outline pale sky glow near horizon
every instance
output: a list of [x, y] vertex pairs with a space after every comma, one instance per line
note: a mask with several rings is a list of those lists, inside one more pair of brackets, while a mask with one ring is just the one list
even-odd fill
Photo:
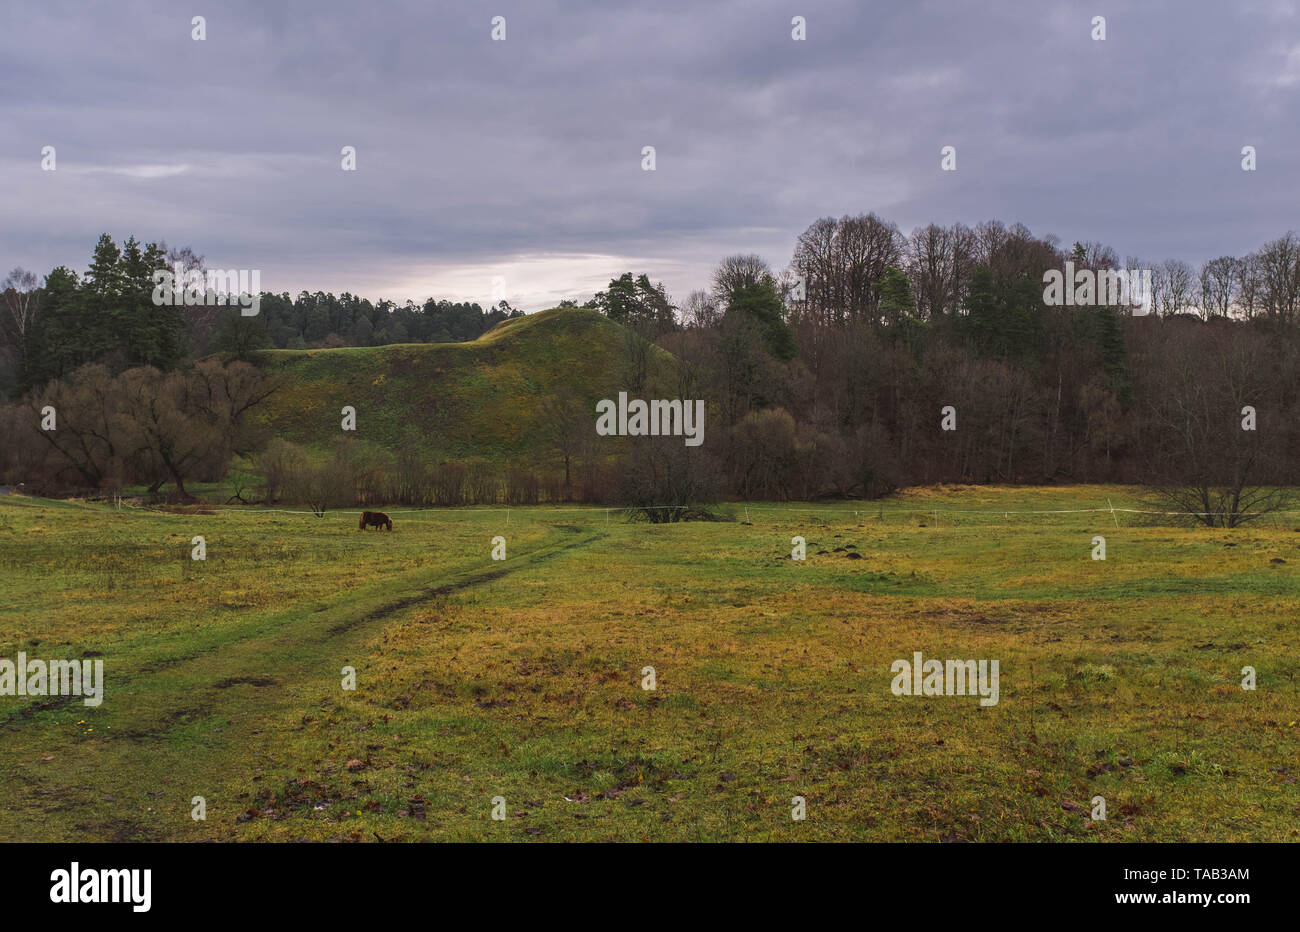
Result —
[[[505, 279], [501, 297], [528, 311], [588, 297], [622, 272], [646, 273], [680, 303], [727, 254], [757, 252], [778, 269], [788, 265], [797, 235], [820, 217], [875, 212], [907, 233], [919, 225], [1000, 219], [1069, 242], [1094, 239], [1147, 263], [1243, 254], [1299, 225], [1300, 8], [1296, 2], [1245, 0], [1239, 3], [1087, 0], [878, 4], [758, 0], [714, 4], [509, 0], [500, 3], [126, 2], [102, 6], [55, 2], [5, 6], [0, 24], [0, 273], [20, 265], [42, 275], [61, 263], [83, 272], [100, 233], [192, 246], [214, 268], [257, 268], [267, 292], [332, 291], [401, 302], [432, 297], [493, 303], [493, 279]], [[940, 172], [940, 148], [957, 147], [958, 171]], [[356, 146], [357, 172], [339, 168], [343, 146]], [[1241, 171], [1241, 148], [1256, 147], [1258, 170]], [[656, 171], [642, 171], [642, 146], [656, 147]], [[56, 147], [57, 170], [41, 171], [44, 146]], [[1090, 38], [1095, 15], [1106, 16], [1106, 41]], [[506, 41], [491, 40], [493, 16], [506, 19]], [[194, 15], [206, 17], [206, 40], [191, 39]], [[806, 19], [807, 40], [790, 38], [795, 15]]]

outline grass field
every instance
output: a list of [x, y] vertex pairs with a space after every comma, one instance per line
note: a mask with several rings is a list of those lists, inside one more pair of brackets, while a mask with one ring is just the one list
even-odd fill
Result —
[[[90, 709], [78, 698], [0, 697], [0, 840], [535, 840], [1284, 841], [1300, 838], [1300, 514], [1235, 531], [1142, 525], [1132, 513], [1014, 514], [1019, 511], [1135, 506], [1134, 489], [1078, 487], [917, 489], [880, 503], [727, 506], [735, 521], [648, 526], [594, 508], [394, 511], [394, 533], [357, 532], [355, 512], [308, 516], [242, 508], [193, 515], [0, 496], [0, 657], [74, 658], [101, 653], [106, 680], [104, 704]], [[975, 697], [895, 697], [889, 665], [917, 651], [927, 658], [999, 659], [1000, 703], [982, 708]], [[807, 538], [807, 561], [789, 560], [792, 535]], [[207, 561], [189, 560], [192, 536], [206, 537]], [[491, 560], [491, 537], [506, 537], [507, 560]], [[1107, 820], [1090, 820], [1094, 795], [1106, 798]], [[1107, 560], [1089, 558], [1096, 534], [1106, 536]], [[807, 820], [791, 819], [793, 796], [806, 798]], [[1241, 688], [1243, 666], [1255, 667], [1258, 689]], [[206, 821], [190, 818], [194, 796], [206, 799]], [[356, 690], [342, 689], [342, 667], [356, 668]], [[642, 689], [643, 667], [655, 667], [657, 689]], [[505, 821], [490, 817], [496, 796], [505, 797]]]

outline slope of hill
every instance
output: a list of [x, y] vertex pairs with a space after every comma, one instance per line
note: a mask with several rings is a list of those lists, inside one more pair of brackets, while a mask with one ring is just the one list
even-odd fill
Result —
[[[356, 408], [356, 438], [390, 449], [412, 443], [444, 457], [518, 458], [542, 453], [555, 399], [568, 399], [571, 409], [588, 418], [594, 431], [595, 402], [627, 389], [627, 369], [635, 339], [626, 328], [586, 309], [556, 308], [505, 321], [473, 342], [307, 350], [276, 350], [265, 353], [263, 365], [280, 386], [255, 419], [283, 439], [318, 448], [340, 436], [343, 406]], [[647, 361], [652, 383], [670, 371], [672, 356], [652, 346]]]

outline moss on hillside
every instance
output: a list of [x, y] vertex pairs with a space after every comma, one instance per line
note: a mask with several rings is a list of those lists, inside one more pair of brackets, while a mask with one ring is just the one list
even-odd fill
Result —
[[[341, 409], [347, 404], [357, 409], [357, 439], [389, 449], [413, 442], [447, 457], [519, 458], [539, 454], [546, 444], [545, 400], [567, 392], [594, 415], [595, 402], [627, 388], [626, 372], [630, 335], [625, 328], [590, 310], [558, 307], [504, 322], [473, 342], [449, 344], [401, 344], [377, 347], [270, 351], [263, 356], [266, 369], [281, 386], [259, 413], [256, 420], [284, 439], [318, 448], [340, 435]], [[652, 382], [666, 378], [672, 364], [672, 355], [653, 347], [649, 365]]]

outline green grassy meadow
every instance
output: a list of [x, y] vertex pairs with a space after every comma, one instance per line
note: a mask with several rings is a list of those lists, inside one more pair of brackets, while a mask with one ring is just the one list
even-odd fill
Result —
[[[726, 505], [733, 520], [650, 526], [595, 507], [392, 511], [394, 533], [357, 532], [355, 511], [317, 517], [250, 508], [191, 514], [0, 496], [0, 658], [103, 658], [104, 704], [90, 709], [77, 697], [0, 697], [0, 841], [741, 841], [1287, 841], [1300, 838], [1300, 514], [1233, 531], [1148, 524], [1132, 513], [1018, 514], [1014, 512], [1137, 506], [1136, 489], [1075, 487], [915, 489], [882, 502]], [[999, 659], [1001, 702], [981, 708], [976, 697], [895, 697], [889, 664], [916, 651], [928, 658]], [[792, 535], [807, 538], [807, 561], [789, 560]], [[207, 561], [189, 560], [192, 536], [206, 537]], [[1107, 560], [1090, 559], [1093, 535], [1106, 536]], [[1091, 820], [1092, 796], [1106, 797], [1107, 820]], [[506, 538], [507, 560], [490, 559], [492, 537]], [[1256, 668], [1258, 689], [1241, 689], [1243, 666]], [[806, 798], [807, 820], [791, 819], [793, 796]], [[206, 799], [206, 821], [190, 818], [194, 796]], [[356, 690], [342, 689], [342, 667], [356, 668]], [[654, 666], [658, 688], [642, 689], [643, 667]], [[496, 796], [505, 798], [506, 819], [491, 818]]]

